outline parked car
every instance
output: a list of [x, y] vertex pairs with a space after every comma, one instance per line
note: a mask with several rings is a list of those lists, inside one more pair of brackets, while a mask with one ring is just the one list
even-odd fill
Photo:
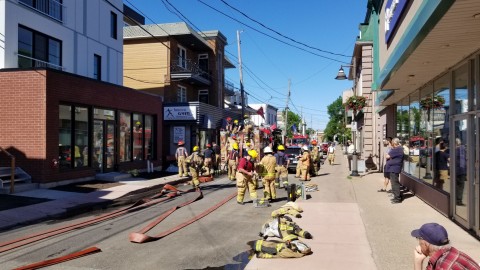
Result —
[[288, 168], [287, 168], [289, 172], [295, 172], [298, 162], [299, 159], [301, 155], [301, 147], [297, 146], [288, 146], [285, 151], [287, 158], [290, 162]]

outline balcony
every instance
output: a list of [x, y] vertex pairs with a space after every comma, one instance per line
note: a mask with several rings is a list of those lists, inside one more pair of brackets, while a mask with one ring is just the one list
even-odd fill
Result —
[[224, 85], [224, 90], [225, 96], [231, 96], [235, 95], [235, 90], [233, 82], [231, 82], [227, 80], [225, 80]]
[[50, 68], [63, 71], [64, 67], [51, 63], [47, 62], [27, 56], [19, 54], [18, 55], [18, 67], [21, 68]]
[[171, 80], [181, 80], [184, 82], [194, 84], [201, 86], [209, 86], [211, 83], [211, 79], [210, 75], [199, 67], [196, 62], [186, 59], [181, 61], [177, 60], [172, 61], [170, 72]]
[[64, 22], [63, 13], [64, 6], [61, 1], [55, 0], [19, 0], [19, 4], [20, 3], [41, 13], [53, 19], [63, 23]]

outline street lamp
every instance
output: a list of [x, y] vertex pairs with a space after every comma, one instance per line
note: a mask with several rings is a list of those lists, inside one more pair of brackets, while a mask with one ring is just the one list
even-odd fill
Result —
[[[357, 140], [356, 136], [357, 132], [357, 127], [355, 119], [355, 115], [356, 113], [354, 110], [352, 124], [351, 122], [352, 137], [354, 148], [352, 159], [352, 170], [350, 176], [359, 176], [358, 169], [358, 159], [356, 149]], [[348, 67], [353, 68], [353, 84], [354, 82], [353, 91], [353, 95], [356, 96], [356, 64], [355, 57], [353, 57], [353, 65], [341, 65], [341, 66], [336, 77], [334, 78], [337, 80], [344, 80], [348, 79], [343, 69], [343, 67]]]

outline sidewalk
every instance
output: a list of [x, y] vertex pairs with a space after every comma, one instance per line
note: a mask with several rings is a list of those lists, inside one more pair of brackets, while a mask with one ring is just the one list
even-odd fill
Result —
[[410, 235], [411, 231], [418, 228], [424, 223], [437, 222], [446, 228], [453, 246], [468, 254], [480, 263], [480, 242], [460, 227], [418, 198], [409, 193], [405, 194], [407, 198], [400, 204], [391, 204], [387, 193], [377, 191], [383, 183], [383, 173], [372, 173], [356, 177], [349, 177], [349, 173], [346, 156], [337, 153], [336, 164], [332, 166], [325, 163], [321, 170], [321, 176], [312, 178], [312, 183], [318, 184], [319, 191], [308, 193], [312, 197], [305, 201], [297, 200], [298, 204], [304, 209], [303, 217], [295, 220], [302, 228], [312, 233], [314, 240], [303, 240], [312, 248], [313, 254], [297, 259], [261, 259], [253, 258], [245, 269], [294, 269], [300, 267], [307, 269], [382, 269], [396, 270], [413, 269], [413, 253], [418, 241]]
[[153, 187], [170, 183], [176, 184], [176, 183], [187, 180], [187, 178], [181, 178], [175, 175], [149, 180], [131, 177], [118, 180], [121, 185], [88, 193], [81, 193], [60, 191], [49, 189], [38, 189], [17, 193], [14, 195], [28, 197], [51, 199], [51, 201], [0, 211], [0, 232], [17, 226], [29, 224], [50, 218], [88, 211], [94, 207], [99, 207], [104, 204], [108, 204], [114, 200], [133, 192], [148, 189]]

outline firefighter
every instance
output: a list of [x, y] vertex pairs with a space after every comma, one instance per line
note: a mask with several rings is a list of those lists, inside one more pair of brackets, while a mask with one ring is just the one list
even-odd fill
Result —
[[264, 148], [264, 152], [265, 156], [260, 160], [260, 165], [262, 172], [263, 181], [264, 189], [264, 199], [268, 200], [269, 202], [276, 199], [275, 180], [275, 175], [276, 159], [273, 155], [272, 149], [268, 146]]
[[187, 163], [189, 163], [190, 167], [190, 172], [192, 179], [192, 184], [194, 188], [199, 188], [200, 183], [199, 180], [199, 176], [203, 166], [203, 160], [204, 162], [203, 156], [199, 151], [199, 146], [195, 146], [194, 145], [192, 154], [187, 158]]
[[184, 177], [188, 176], [187, 164], [185, 160], [188, 155], [187, 149], [184, 146], [184, 142], [183, 140], [179, 140], [178, 143], [178, 147], [175, 153], [175, 155], [177, 162], [179, 173], [179, 177]]
[[213, 174], [213, 162], [215, 159], [215, 154], [210, 143], [207, 143], [206, 148], [203, 153], [204, 155], [204, 164], [203, 171], [205, 171], [207, 176], [209, 176]]
[[253, 252], [256, 254], [257, 258], [299, 258], [312, 253], [311, 248], [304, 243], [298, 240], [286, 242], [260, 240], [246, 242], [251, 247]]
[[240, 129], [239, 122], [236, 118], [233, 122], [232, 129], [232, 134], [237, 134], [237, 133]]
[[233, 143], [232, 148], [229, 152], [227, 156], [228, 161], [228, 176], [229, 180], [234, 181], [236, 176], [236, 172], [238, 164], [239, 158], [238, 147], [239, 149], [237, 142]]
[[244, 117], [243, 126], [243, 130], [247, 137], [247, 139], [248, 141], [251, 137], [251, 133], [253, 129], [253, 122], [249, 119], [249, 115], [247, 114], [245, 114]]
[[217, 173], [221, 173], [219, 172], [221, 169], [221, 151], [220, 147], [216, 142], [212, 142], [212, 150], [214, 151], [215, 157], [213, 164], [214, 168], [214, 169], [216, 172]]
[[284, 151], [285, 151], [285, 147], [283, 145], [279, 145], [277, 148], [277, 153], [275, 153], [276, 163], [276, 169], [275, 167], [276, 173], [276, 181], [275, 186], [278, 187], [280, 186], [280, 182], [281, 180], [283, 185], [285, 188], [288, 184], [288, 167], [290, 160], [286, 158]]
[[334, 144], [328, 143], [329, 147], [328, 145], [328, 160], [330, 165], [333, 165], [334, 164], [335, 156], [335, 147], [332, 145]]
[[255, 150], [250, 150], [247, 157], [241, 158], [238, 165], [236, 175], [236, 181], [238, 193], [237, 194], [237, 203], [243, 205], [244, 196], [248, 188], [251, 200], [257, 199], [256, 188], [256, 183], [253, 182], [254, 176], [256, 174], [255, 170], [254, 161], [257, 158], [258, 154]]
[[231, 117], [227, 117], [226, 120], [226, 133], [228, 137], [231, 133], [232, 135], [233, 127], [232, 119]]
[[318, 175], [319, 170], [320, 168], [319, 163], [320, 165], [320, 156], [319, 149], [317, 145], [317, 141], [315, 140], [314, 139], [311, 143], [313, 147], [312, 146], [311, 159], [312, 163], [311, 170], [311, 174], [314, 175]]
[[299, 163], [301, 163], [301, 176], [300, 180], [309, 181], [311, 180], [309, 170], [310, 166], [311, 158], [310, 154], [308, 150], [308, 146], [305, 145], [301, 148], [304, 150], [303, 153], [302, 157], [299, 159]]

